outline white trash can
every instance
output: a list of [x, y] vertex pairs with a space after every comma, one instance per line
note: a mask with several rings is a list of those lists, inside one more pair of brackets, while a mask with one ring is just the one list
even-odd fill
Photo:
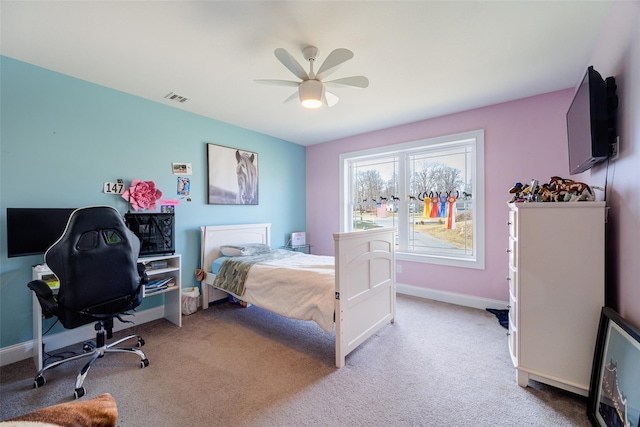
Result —
[[200, 295], [200, 291], [198, 287], [194, 287], [190, 288], [181, 288], [182, 315], [189, 315], [197, 311], [198, 303], [198, 299]]

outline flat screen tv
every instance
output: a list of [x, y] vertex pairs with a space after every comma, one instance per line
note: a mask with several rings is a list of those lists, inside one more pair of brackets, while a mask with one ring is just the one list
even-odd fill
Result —
[[600, 74], [591, 65], [587, 70], [568, 111], [566, 116], [568, 137], [569, 165], [570, 174], [574, 175], [585, 171], [608, 157], [611, 142], [612, 124], [615, 119], [614, 114], [614, 103], [612, 99], [615, 95], [615, 80], [611, 77], [605, 82]]
[[43, 254], [61, 236], [65, 229], [69, 217], [75, 208], [7, 208], [7, 257], [14, 257]]

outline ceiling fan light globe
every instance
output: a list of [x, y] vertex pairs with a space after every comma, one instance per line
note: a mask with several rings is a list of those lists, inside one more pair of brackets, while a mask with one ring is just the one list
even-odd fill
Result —
[[322, 102], [324, 95], [324, 85], [320, 81], [314, 80], [307, 80], [300, 83], [299, 90], [299, 94], [301, 105], [305, 108], [313, 109], [318, 108], [322, 106]]
[[312, 109], [314, 109], [318, 108], [322, 106], [322, 101], [321, 101], [314, 99], [309, 99], [301, 101], [301, 105], [305, 108]]

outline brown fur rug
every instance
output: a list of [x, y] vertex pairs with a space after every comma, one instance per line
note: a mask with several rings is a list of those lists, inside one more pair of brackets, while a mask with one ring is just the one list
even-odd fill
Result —
[[118, 416], [118, 412], [115, 400], [110, 394], [106, 393], [92, 399], [84, 401], [77, 401], [55, 405], [32, 412], [0, 423], [0, 427], [43, 427], [47, 426], [66, 427], [115, 427]]

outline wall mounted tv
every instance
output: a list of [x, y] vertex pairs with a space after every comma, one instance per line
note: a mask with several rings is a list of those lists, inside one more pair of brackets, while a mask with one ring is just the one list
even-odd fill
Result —
[[568, 137], [569, 163], [569, 170], [571, 175], [577, 174], [586, 171], [596, 164], [607, 159], [616, 136], [615, 123], [617, 108], [617, 103], [615, 79], [610, 77], [605, 80], [591, 65], [587, 70], [576, 93], [566, 116]]
[[61, 236], [65, 229], [69, 217], [75, 208], [7, 208], [7, 257], [14, 257], [43, 254]]

